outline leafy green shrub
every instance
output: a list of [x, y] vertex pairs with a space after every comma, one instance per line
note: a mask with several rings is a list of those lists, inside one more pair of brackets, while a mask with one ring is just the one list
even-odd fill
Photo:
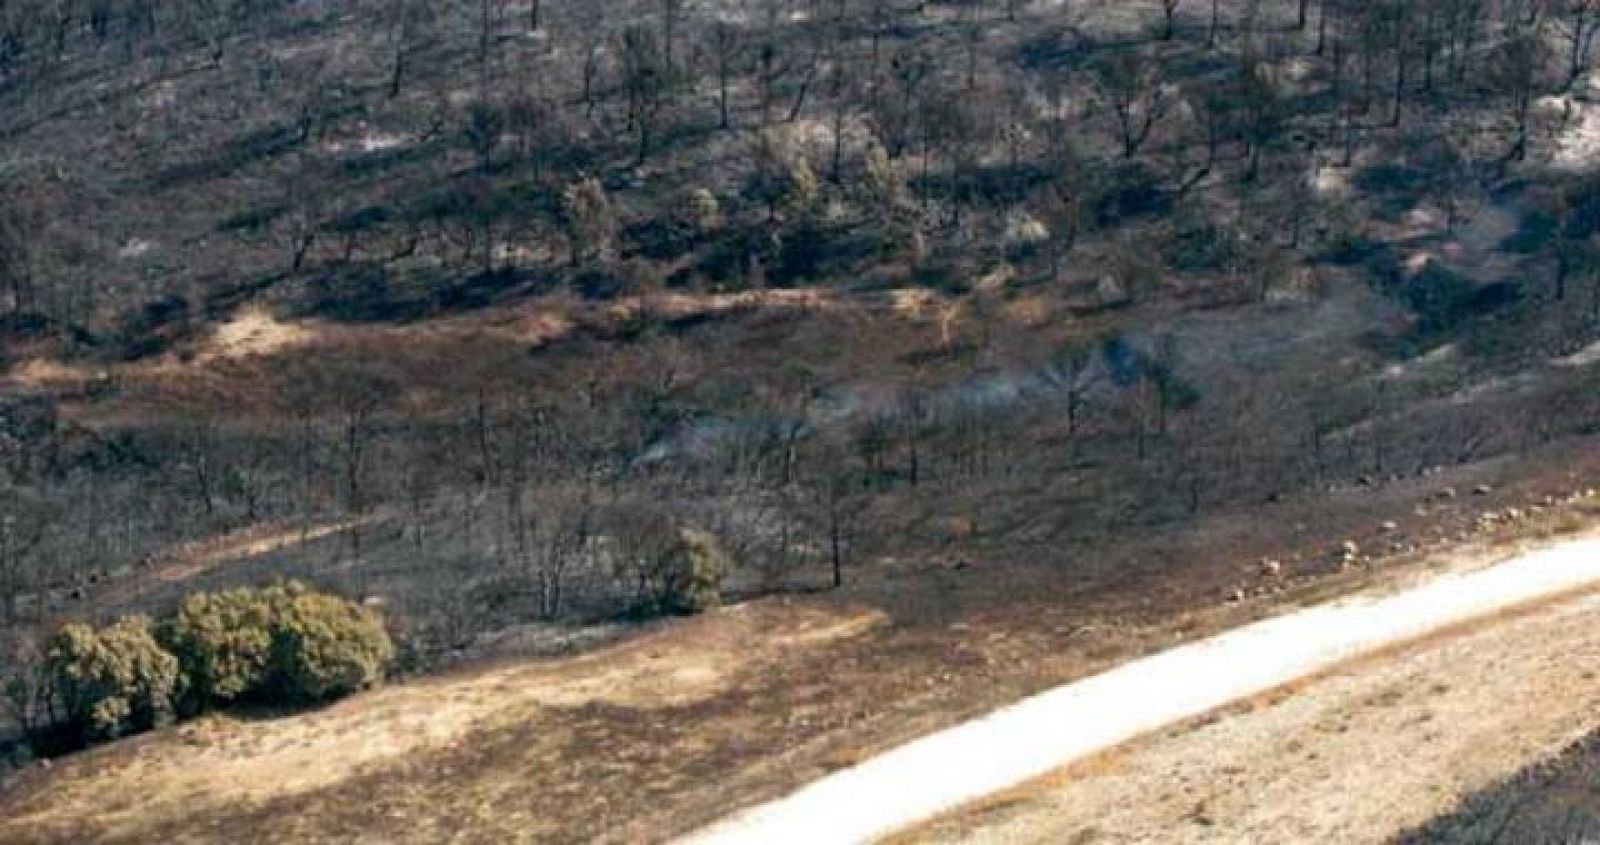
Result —
[[107, 739], [158, 726], [172, 719], [173, 699], [180, 680], [178, 660], [158, 643], [145, 616], [126, 617], [98, 631], [85, 624], [68, 624], [50, 642], [45, 656], [48, 682], [55, 706], [67, 727], [84, 740]]
[[682, 529], [678, 535], [677, 542], [670, 547], [664, 571], [665, 581], [663, 595], [666, 610], [678, 613], [700, 613], [720, 605], [722, 582], [731, 567], [730, 556], [717, 538], [708, 532], [692, 529]]
[[685, 230], [693, 240], [697, 241], [712, 234], [722, 225], [723, 219], [721, 205], [715, 194], [702, 186], [690, 190], [680, 198], [675, 214], [679, 226]]
[[0, 673], [0, 700], [34, 740], [69, 747], [88, 742], [115, 738], [162, 725], [173, 719], [181, 702], [186, 712], [245, 699], [272, 704], [296, 704], [323, 701], [369, 687], [380, 680], [396, 653], [379, 615], [343, 598], [320, 593], [293, 581], [256, 589], [190, 595], [157, 628], [144, 616], [127, 617], [98, 630], [83, 622], [65, 625], [30, 659], [26, 649], [10, 649], [17, 664]]
[[179, 661], [186, 681], [186, 695], [193, 706], [200, 707], [229, 702], [260, 689], [265, 681], [273, 643], [274, 610], [258, 591], [237, 589], [216, 594], [198, 593], [187, 596], [161, 630], [162, 640]]
[[395, 650], [379, 616], [371, 611], [345, 599], [312, 591], [292, 582], [262, 591], [275, 610], [268, 689], [283, 701], [310, 702], [326, 700], [367, 688], [381, 680]]
[[163, 636], [183, 667], [192, 704], [200, 708], [246, 698], [272, 704], [306, 703], [330, 699], [365, 688], [380, 680], [395, 651], [381, 620], [374, 612], [342, 598], [317, 592], [294, 581], [261, 588], [188, 596], [163, 629]]

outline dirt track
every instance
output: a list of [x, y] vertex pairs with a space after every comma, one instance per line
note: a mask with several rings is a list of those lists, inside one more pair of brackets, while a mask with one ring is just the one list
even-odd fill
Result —
[[895, 842], [1051, 843], [1220, 842], [1375, 842], [1448, 810], [1462, 797], [1555, 752], [1593, 729], [1600, 706], [1600, 685], [1593, 670], [1600, 653], [1600, 597], [1588, 595], [1429, 640], [1401, 651], [1350, 664], [1328, 675], [1125, 746], [896, 837]]

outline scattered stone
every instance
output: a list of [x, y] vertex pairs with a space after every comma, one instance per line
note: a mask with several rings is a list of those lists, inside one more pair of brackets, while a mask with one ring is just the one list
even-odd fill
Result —
[[1475, 487], [1473, 491], [1474, 495], [1478, 495], [1480, 496], [1487, 495], [1493, 492], [1494, 489], [1491, 485], [1483, 484]]
[[1347, 571], [1353, 568], [1360, 562], [1361, 556], [1360, 548], [1354, 541], [1346, 540], [1341, 545], [1338, 552], [1338, 560], [1341, 571]]
[[1282, 563], [1275, 559], [1267, 559], [1262, 562], [1261, 568], [1264, 574], [1270, 577], [1277, 577], [1281, 575], [1283, 567]]
[[1105, 308], [1118, 308], [1131, 304], [1132, 298], [1127, 289], [1114, 275], [1106, 274], [1099, 279], [1096, 290], [1096, 298], [1100, 307]]
[[1384, 521], [1380, 527], [1386, 533], [1394, 533], [1399, 530], [1399, 526], [1397, 522], [1393, 521]]

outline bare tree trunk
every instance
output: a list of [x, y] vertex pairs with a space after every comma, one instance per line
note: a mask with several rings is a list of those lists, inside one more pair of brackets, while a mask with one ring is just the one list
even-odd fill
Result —
[[1324, 54], [1327, 44], [1328, 22], [1328, 6], [1329, 0], [1320, 0], [1318, 10], [1317, 40], [1314, 52], [1319, 56]]

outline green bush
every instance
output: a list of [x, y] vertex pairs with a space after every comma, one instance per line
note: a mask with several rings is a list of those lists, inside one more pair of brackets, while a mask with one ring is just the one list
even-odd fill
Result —
[[368, 609], [339, 597], [319, 593], [293, 581], [256, 589], [190, 595], [157, 628], [144, 616], [127, 617], [98, 630], [84, 623], [67, 624], [46, 643], [41, 656], [1, 674], [3, 700], [32, 735], [69, 746], [117, 737], [163, 725], [175, 717], [180, 701], [187, 712], [245, 699], [267, 704], [316, 703], [360, 690], [381, 680], [395, 653], [380, 616]]
[[107, 739], [158, 726], [172, 719], [173, 699], [180, 681], [178, 660], [158, 643], [145, 616], [127, 617], [99, 631], [86, 624], [70, 624], [61, 629], [49, 643], [46, 655], [46, 674], [54, 706], [67, 727], [84, 740]]
[[240, 589], [218, 594], [193, 594], [185, 600], [163, 630], [163, 637], [182, 665], [191, 704], [200, 708], [246, 699], [273, 704], [292, 704], [322, 701], [366, 688], [380, 680], [395, 652], [381, 620], [375, 613], [347, 600], [312, 590], [294, 581], [256, 589]]
[[179, 661], [186, 681], [186, 696], [193, 707], [202, 707], [230, 702], [260, 690], [265, 680], [272, 653], [274, 610], [257, 590], [239, 589], [215, 594], [197, 593], [186, 597], [160, 631], [164, 643]]
[[664, 570], [665, 581], [663, 595], [666, 610], [678, 613], [700, 613], [720, 605], [722, 582], [730, 568], [731, 560], [726, 550], [715, 536], [707, 532], [694, 529], [683, 529], [670, 549]]
[[262, 591], [275, 609], [271, 664], [267, 681], [269, 689], [286, 702], [310, 702], [326, 700], [367, 688], [380, 681], [395, 652], [381, 619], [375, 613], [350, 601], [305, 589], [292, 582]]

